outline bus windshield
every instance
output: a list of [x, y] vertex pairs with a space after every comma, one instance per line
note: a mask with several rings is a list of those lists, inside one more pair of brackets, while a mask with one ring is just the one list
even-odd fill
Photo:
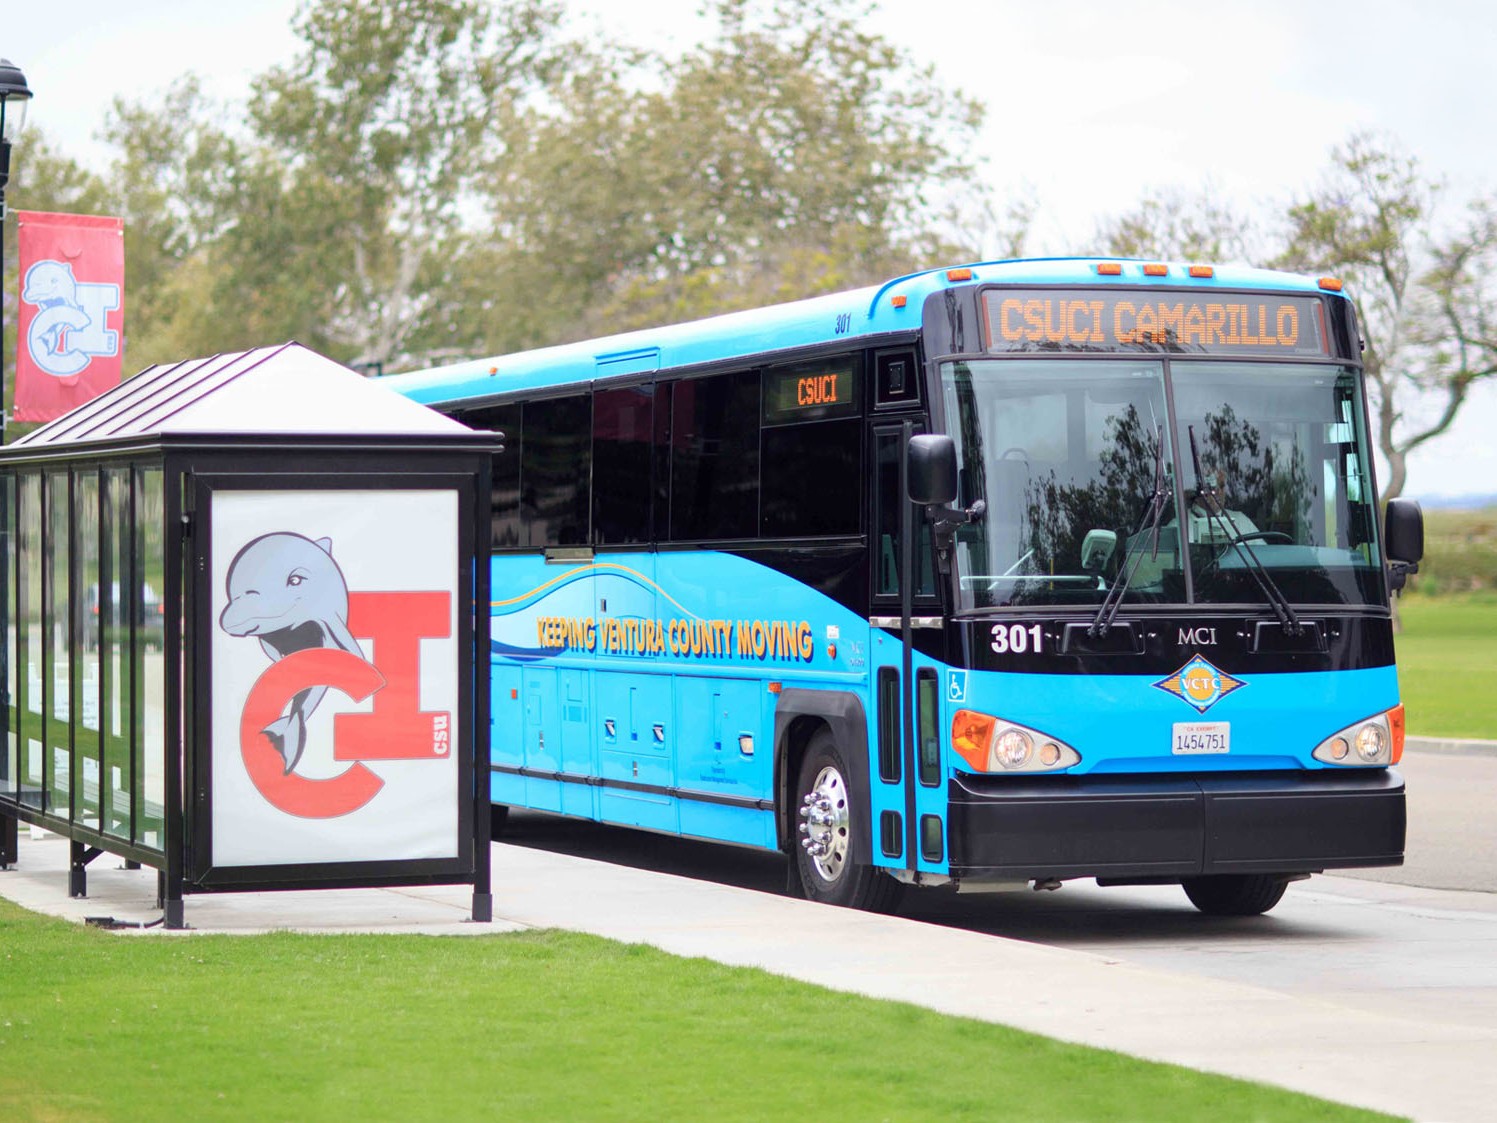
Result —
[[987, 510], [957, 534], [955, 554], [961, 612], [1016, 606], [1096, 606], [1120, 580], [1126, 582], [1123, 605], [1262, 604], [1264, 576], [1295, 604], [1377, 605], [1383, 594], [1359, 380], [1351, 369], [1320, 364], [1183, 361], [1152, 358], [1136, 360], [968, 360], [942, 364], [942, 387], [948, 427], [958, 448], [962, 505], [983, 499]]

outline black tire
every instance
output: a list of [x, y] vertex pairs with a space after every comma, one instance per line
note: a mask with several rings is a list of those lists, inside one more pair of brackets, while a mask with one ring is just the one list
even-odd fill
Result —
[[1288, 882], [1283, 876], [1269, 875], [1218, 875], [1183, 879], [1182, 887], [1193, 905], [1204, 914], [1215, 916], [1247, 916], [1263, 914], [1273, 908], [1283, 896]]
[[[866, 810], [853, 799], [847, 782], [851, 773], [841, 751], [829, 730], [822, 729], [812, 736], [797, 776], [792, 805], [791, 888], [810, 901], [869, 911], [890, 912], [897, 904], [903, 887], [889, 875], [865, 863], [858, 855], [870, 845]], [[813, 855], [805, 844], [809, 841], [827, 848], [823, 854]], [[817, 805], [807, 806], [806, 797], [816, 794]]]

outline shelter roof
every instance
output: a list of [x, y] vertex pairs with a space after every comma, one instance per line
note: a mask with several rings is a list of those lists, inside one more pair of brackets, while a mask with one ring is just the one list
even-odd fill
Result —
[[169, 434], [226, 434], [451, 435], [470, 434], [473, 430], [405, 397], [295, 342], [150, 367], [98, 397], [12, 443], [14, 447], [36, 447]]

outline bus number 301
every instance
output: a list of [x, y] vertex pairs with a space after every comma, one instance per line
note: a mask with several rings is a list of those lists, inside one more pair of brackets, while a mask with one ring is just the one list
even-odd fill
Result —
[[997, 624], [992, 627], [991, 636], [991, 650], [1002, 655], [1006, 653], [1021, 654], [1031, 651], [1037, 653], [1041, 652], [1043, 635], [1042, 625], [1038, 623], [1030, 626]]

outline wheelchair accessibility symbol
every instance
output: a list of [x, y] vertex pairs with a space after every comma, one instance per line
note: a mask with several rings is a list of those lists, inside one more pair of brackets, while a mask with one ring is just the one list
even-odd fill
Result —
[[967, 672], [959, 670], [949, 670], [948, 677], [947, 700], [953, 703], [962, 703], [966, 702], [967, 684]]

